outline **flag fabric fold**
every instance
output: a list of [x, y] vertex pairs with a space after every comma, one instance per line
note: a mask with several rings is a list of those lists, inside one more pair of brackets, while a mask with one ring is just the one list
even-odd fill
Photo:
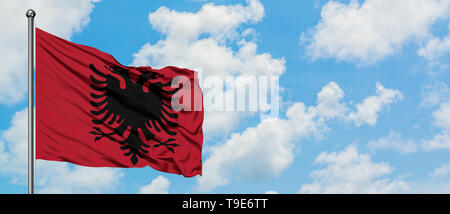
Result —
[[94, 48], [70, 42], [36, 28], [36, 158], [54, 161], [63, 161], [85, 166], [96, 167], [142, 167], [149, 166], [157, 170], [191, 177], [202, 173], [201, 153], [203, 140], [202, 126], [203, 122], [203, 111], [202, 96], [196, 72], [191, 70], [174, 67], [166, 67], [159, 69], [148, 67], [134, 67], [121, 65], [110, 55]]

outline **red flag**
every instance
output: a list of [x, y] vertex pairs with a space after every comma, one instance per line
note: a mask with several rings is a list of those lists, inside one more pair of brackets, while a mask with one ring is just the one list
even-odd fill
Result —
[[179, 174], [189, 177], [201, 174], [202, 166], [201, 160], [203, 111], [202, 98], [196, 72], [186, 69], [171, 67], [156, 69], [149, 67], [130, 67], [121, 65], [110, 55], [94, 48], [73, 43], [52, 35], [36, 28], [36, 158], [55, 161], [65, 161], [84, 166], [99, 167], [143, 167], [148, 166], [161, 171]]

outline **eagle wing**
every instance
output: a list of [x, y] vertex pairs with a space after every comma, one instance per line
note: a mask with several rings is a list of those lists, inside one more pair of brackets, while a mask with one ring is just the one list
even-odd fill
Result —
[[95, 66], [92, 63], [89, 67], [97, 77], [93, 75], [89, 75], [92, 82], [90, 86], [95, 92], [89, 95], [96, 101], [91, 101], [91, 105], [100, 110], [92, 110], [91, 113], [96, 116], [104, 114], [100, 119], [95, 119], [91, 121], [97, 125], [105, 123], [109, 118], [108, 124], [112, 125], [116, 121], [119, 123], [125, 119], [125, 115], [119, 115], [121, 114], [118, 101], [120, 101], [115, 98], [126, 97], [127, 91], [127, 85], [123, 90], [120, 86], [120, 81], [115, 77], [110, 74], [104, 74], [97, 70]]

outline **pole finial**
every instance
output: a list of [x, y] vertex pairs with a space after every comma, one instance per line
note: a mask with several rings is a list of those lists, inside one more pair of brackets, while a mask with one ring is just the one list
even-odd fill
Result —
[[26, 17], [31, 18], [29, 17], [34, 18], [36, 16], [36, 12], [32, 9], [28, 9], [30, 10], [27, 10], [26, 15]]

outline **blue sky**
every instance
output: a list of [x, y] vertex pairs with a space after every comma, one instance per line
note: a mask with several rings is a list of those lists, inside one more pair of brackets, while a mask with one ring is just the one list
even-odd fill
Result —
[[[136, 169], [85, 169], [71, 164], [44, 162], [38, 164], [37, 192], [162, 193], [263, 193], [270, 191], [281, 193], [403, 193], [450, 192], [450, 89], [450, 75], [447, 65], [450, 61], [450, 0], [416, 0], [412, 1], [392, 0], [329, 1], [323, 0], [293, 1], [193, 1], [151, 1], [85, 0], [64, 4], [58, 1], [5, 1], [0, 8], [13, 11], [0, 16], [3, 24], [13, 29], [0, 36], [3, 52], [13, 53], [1, 60], [3, 74], [0, 88], [17, 87], [17, 93], [0, 93], [0, 193], [26, 193], [26, 164], [20, 156], [20, 146], [26, 131], [23, 126], [26, 105], [25, 90], [26, 59], [24, 55], [26, 28], [24, 13], [27, 7], [37, 8], [36, 26], [77, 43], [92, 46], [111, 54], [124, 65], [140, 65], [148, 63], [153, 67], [169, 65], [202, 68], [206, 75], [230, 72], [237, 76], [247, 74], [246, 66], [256, 62], [274, 69], [260, 69], [263, 74], [271, 73], [280, 74], [281, 100], [280, 117], [271, 121], [261, 121], [258, 114], [243, 113], [227, 115], [226, 122], [213, 112], [205, 118], [204, 167], [204, 178], [190, 178], [159, 172], [150, 168]], [[228, 69], [207, 62], [212, 59], [240, 64]], [[247, 45], [257, 47], [256, 51], [245, 57], [238, 54]], [[187, 50], [195, 50], [199, 53], [212, 53], [209, 59], [202, 59], [200, 55], [187, 56]], [[176, 55], [169, 46], [184, 43]], [[64, 16], [70, 10], [72, 15], [60, 20], [54, 18]], [[195, 21], [185, 18], [186, 13], [196, 17]], [[11, 62], [17, 70], [4, 65]], [[228, 156], [241, 151], [241, 156]], [[181, 25], [177, 30], [169, 26]], [[273, 127], [287, 127], [280, 130]]]

